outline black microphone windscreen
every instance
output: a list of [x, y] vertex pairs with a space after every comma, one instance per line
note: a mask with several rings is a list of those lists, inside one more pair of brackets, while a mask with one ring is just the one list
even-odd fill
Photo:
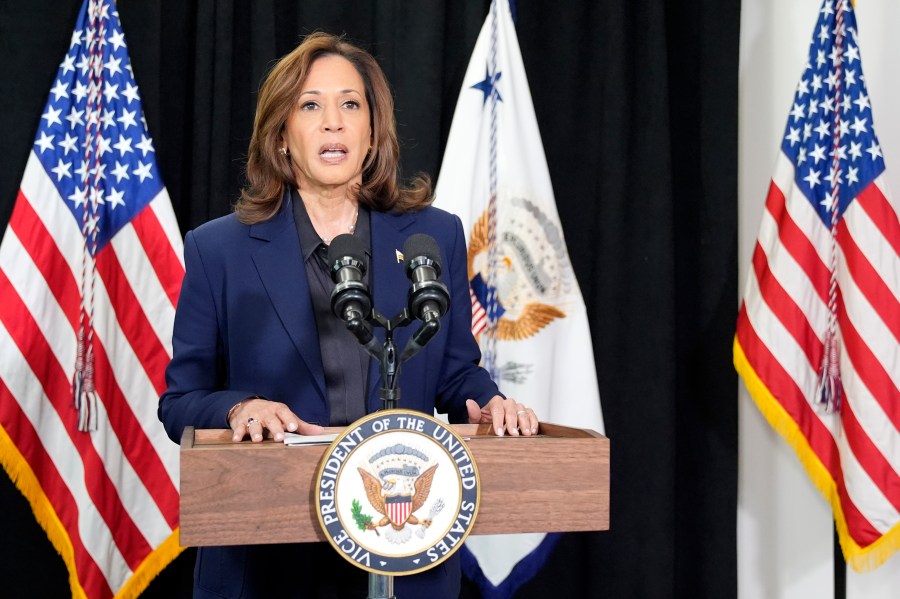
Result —
[[332, 240], [329, 246], [327, 256], [327, 261], [329, 265], [333, 265], [336, 261], [346, 257], [350, 257], [362, 263], [365, 263], [365, 249], [361, 241], [353, 235], [345, 233], [337, 236]]
[[418, 233], [411, 236], [405, 242], [402, 250], [405, 262], [404, 267], [408, 272], [412, 260], [423, 256], [433, 261], [439, 273], [441, 269], [441, 259], [439, 246], [434, 238], [425, 234]]

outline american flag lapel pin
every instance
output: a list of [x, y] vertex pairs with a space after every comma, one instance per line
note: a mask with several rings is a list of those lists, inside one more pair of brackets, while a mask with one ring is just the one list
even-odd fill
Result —
[[398, 264], [403, 262], [404, 261], [404, 257], [403, 253], [399, 250], [395, 249], [395, 252], [396, 260]]

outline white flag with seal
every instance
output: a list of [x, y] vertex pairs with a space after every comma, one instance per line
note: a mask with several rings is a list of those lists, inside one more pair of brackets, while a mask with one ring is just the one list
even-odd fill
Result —
[[[584, 302], [568, 255], [517, 38], [508, 2], [494, 0], [473, 52], [459, 96], [436, 189], [436, 205], [460, 216], [466, 230], [470, 284], [473, 306], [473, 329], [484, 354], [484, 365], [491, 371], [503, 393], [532, 407], [542, 421], [604, 432], [590, 332]], [[467, 577], [479, 584], [485, 597], [508, 597], [537, 571], [552, 548], [556, 535], [521, 534], [468, 537], [463, 554], [463, 567]]]

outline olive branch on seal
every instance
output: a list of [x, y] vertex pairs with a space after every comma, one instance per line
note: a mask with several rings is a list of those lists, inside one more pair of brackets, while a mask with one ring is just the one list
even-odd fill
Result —
[[362, 507], [359, 501], [353, 498], [352, 503], [352, 515], [355, 522], [360, 530], [364, 531], [368, 529], [375, 530], [377, 536], [379, 532], [371, 525], [372, 521], [372, 516], [362, 513]]

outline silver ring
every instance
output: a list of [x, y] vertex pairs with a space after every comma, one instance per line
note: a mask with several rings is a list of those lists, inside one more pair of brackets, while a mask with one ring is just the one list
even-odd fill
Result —
[[257, 418], [253, 417], [249, 417], [247, 421], [246, 426], [249, 430], [249, 427], [255, 423], [259, 423], [260, 422]]
[[516, 415], [519, 415], [527, 413], [527, 412], [528, 411], [523, 409], [516, 412]]

